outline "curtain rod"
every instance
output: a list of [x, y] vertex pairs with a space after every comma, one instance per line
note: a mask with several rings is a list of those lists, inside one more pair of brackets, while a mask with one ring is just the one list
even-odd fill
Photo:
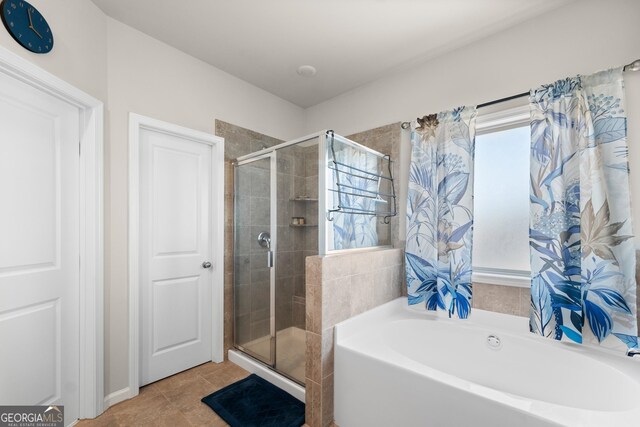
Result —
[[[512, 100], [527, 96], [531, 93], [529, 92], [525, 92], [518, 94], [494, 100], [480, 104], [475, 108], [481, 108]], [[640, 71], [640, 58], [624, 66], [623, 69], [624, 72], [629, 72]], [[401, 129], [409, 129], [411, 125], [411, 122], [401, 122]]]

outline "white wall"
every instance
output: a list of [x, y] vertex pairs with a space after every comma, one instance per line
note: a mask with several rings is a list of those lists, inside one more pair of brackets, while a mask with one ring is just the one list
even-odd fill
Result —
[[54, 48], [51, 53], [44, 55], [31, 53], [16, 43], [4, 28], [0, 29], [0, 45], [17, 54], [93, 96], [101, 100], [106, 100], [107, 87], [106, 44], [106, 17], [98, 7], [88, 0], [30, 0], [30, 3], [40, 10], [53, 30], [54, 38]]
[[109, 131], [107, 196], [108, 202], [106, 240], [106, 290], [108, 326], [105, 345], [106, 357], [105, 382], [106, 394], [123, 389], [128, 385], [128, 248], [128, 113], [133, 112], [214, 134], [214, 120], [219, 119], [282, 139], [292, 139], [303, 134], [304, 110], [169, 46], [108, 17], [108, 115]]
[[[640, 0], [580, 0], [525, 23], [415, 67], [375, 81], [318, 105], [307, 109], [306, 133], [320, 129], [329, 128], [346, 135], [398, 121], [404, 121], [464, 104], [473, 105], [527, 91], [531, 88], [563, 77], [589, 73], [627, 63], [640, 57]], [[632, 197], [634, 201], [637, 246], [640, 247], [640, 73], [627, 73], [628, 127], [632, 174]], [[408, 139], [405, 138], [403, 154], [406, 158]], [[406, 175], [400, 177], [400, 182], [406, 182]]]

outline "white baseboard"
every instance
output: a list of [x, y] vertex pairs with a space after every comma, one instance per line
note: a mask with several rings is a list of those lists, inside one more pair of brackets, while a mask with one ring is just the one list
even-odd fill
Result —
[[129, 399], [133, 397], [130, 389], [131, 388], [127, 387], [109, 394], [105, 397], [104, 402], [104, 409], [105, 411], [110, 407], [125, 400]]
[[233, 350], [229, 350], [228, 355], [229, 361], [230, 361], [248, 371], [255, 374], [282, 389], [301, 401], [305, 403], [305, 388], [272, 370], [250, 357], [245, 355], [239, 351]]

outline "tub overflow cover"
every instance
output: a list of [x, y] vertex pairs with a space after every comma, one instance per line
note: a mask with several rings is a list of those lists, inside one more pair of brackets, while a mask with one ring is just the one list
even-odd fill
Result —
[[501, 341], [499, 337], [495, 335], [489, 335], [487, 338], [487, 344], [491, 349], [495, 350], [499, 350], [501, 347]]

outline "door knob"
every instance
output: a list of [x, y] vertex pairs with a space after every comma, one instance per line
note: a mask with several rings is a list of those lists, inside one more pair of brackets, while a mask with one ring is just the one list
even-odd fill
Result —
[[202, 263], [202, 267], [206, 269], [208, 269], [212, 267], [212, 266], [211, 262], [206, 261]]

